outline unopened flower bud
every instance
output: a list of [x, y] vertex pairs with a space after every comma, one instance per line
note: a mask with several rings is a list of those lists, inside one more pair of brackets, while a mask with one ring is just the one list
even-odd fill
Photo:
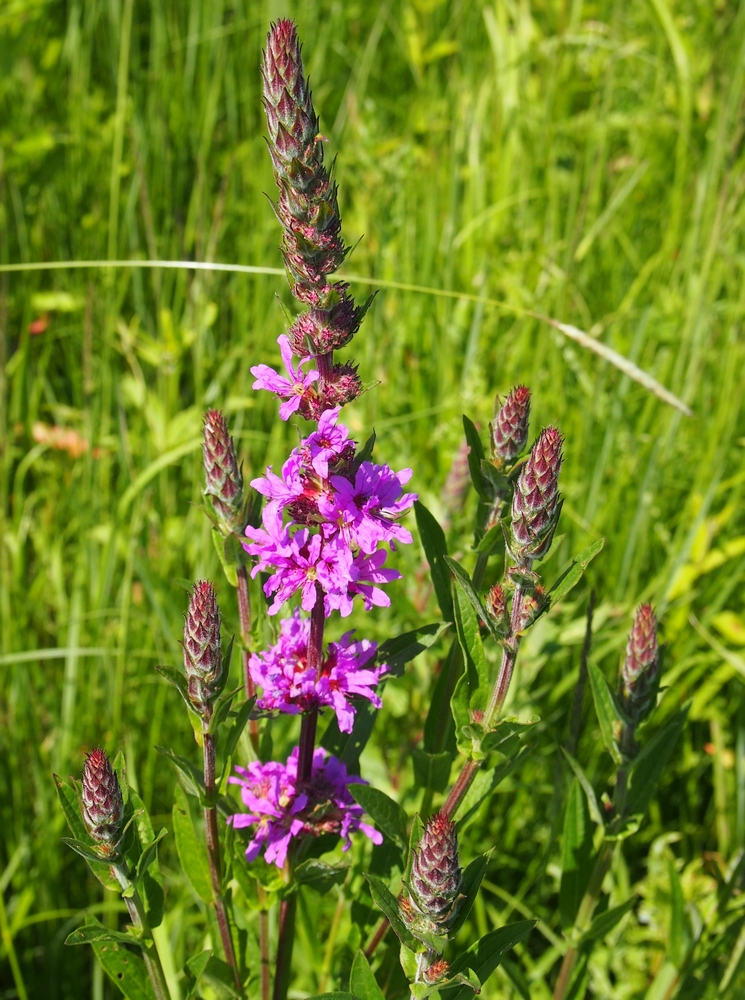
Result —
[[512, 554], [518, 566], [529, 569], [533, 561], [546, 555], [549, 550], [560, 514], [561, 502], [558, 491], [558, 479], [562, 461], [562, 437], [557, 428], [550, 427], [543, 430], [521, 472], [513, 494], [512, 509]]
[[509, 629], [509, 622], [507, 610], [507, 599], [506, 594], [503, 588], [500, 584], [496, 584], [490, 588], [486, 595], [485, 602], [485, 607], [487, 612], [494, 621], [498, 629], [505, 634]]
[[530, 409], [530, 390], [525, 386], [520, 385], [513, 389], [500, 408], [498, 397], [496, 401], [494, 420], [490, 426], [492, 458], [503, 463], [513, 463], [524, 448], [527, 441]]
[[657, 621], [651, 605], [645, 603], [637, 611], [627, 644], [624, 660], [621, 668], [620, 693], [622, 705], [631, 722], [636, 724], [647, 715], [654, 705], [657, 692], [660, 662], [657, 635]]
[[449, 971], [449, 964], [444, 958], [438, 958], [425, 969], [422, 970], [422, 980], [428, 985], [433, 985], [448, 977]]
[[243, 477], [238, 462], [234, 442], [229, 432], [224, 415], [218, 410], [211, 409], [205, 414], [203, 433], [203, 459], [205, 475], [205, 485], [204, 494], [211, 497], [213, 509], [228, 532], [242, 531]]
[[[438, 813], [429, 820], [412, 860], [409, 893], [410, 906], [420, 919], [419, 924], [431, 933], [446, 934], [457, 914], [461, 880], [455, 824], [442, 813]], [[406, 921], [406, 910], [402, 909], [402, 915]]]
[[118, 838], [123, 816], [123, 799], [118, 779], [104, 750], [97, 748], [88, 753], [84, 767], [82, 783], [82, 814], [85, 825], [91, 837], [99, 843], [108, 854], [113, 853], [114, 846]]
[[220, 693], [225, 681], [222, 659], [220, 635], [220, 614], [212, 584], [206, 581], [198, 581], [193, 589], [185, 622], [183, 645], [185, 668], [189, 698], [196, 712], [205, 719], [211, 712], [211, 704]]

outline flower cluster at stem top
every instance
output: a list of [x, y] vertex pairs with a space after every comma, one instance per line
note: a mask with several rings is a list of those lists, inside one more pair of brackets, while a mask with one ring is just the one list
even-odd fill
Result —
[[[377, 545], [411, 541], [410, 533], [395, 520], [412, 506], [417, 495], [402, 492], [412, 473], [409, 468], [395, 474], [387, 465], [356, 460], [356, 448], [347, 428], [338, 422], [339, 407], [323, 412], [316, 430], [301, 442], [283, 465], [281, 478], [268, 468], [265, 476], [252, 481], [251, 485], [269, 500], [263, 514], [263, 528], [246, 527], [245, 534], [251, 541], [243, 546], [258, 559], [251, 575], [270, 569], [274, 571], [264, 586], [265, 593], [274, 597], [268, 613], [275, 614], [297, 591], [301, 591], [301, 607], [311, 612], [322, 590], [326, 617], [335, 609], [344, 617], [351, 613], [355, 595], [361, 597], [366, 608], [389, 605], [390, 600], [379, 585], [401, 577], [399, 571], [384, 568], [387, 551]], [[287, 525], [282, 521], [285, 510], [291, 518]]]

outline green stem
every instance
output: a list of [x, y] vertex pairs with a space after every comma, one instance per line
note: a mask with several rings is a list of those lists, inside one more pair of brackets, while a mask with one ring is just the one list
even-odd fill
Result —
[[142, 953], [145, 966], [152, 985], [156, 1000], [171, 1000], [158, 952], [153, 939], [152, 932], [142, 900], [137, 889], [133, 888], [129, 873], [124, 863], [120, 862], [111, 865], [111, 870], [123, 891], [129, 892], [124, 898], [133, 926], [140, 931], [143, 943]]
[[235, 987], [239, 994], [243, 996], [243, 991], [232, 940], [227, 909], [222, 897], [221, 860], [219, 836], [217, 822], [217, 810], [215, 805], [216, 789], [216, 761], [214, 735], [207, 731], [209, 720], [205, 719], [203, 727], [204, 776], [206, 799], [209, 804], [204, 806], [205, 834], [215, 910], [226, 960], [233, 972]]
[[[511, 635], [505, 642], [499, 673], [484, 714], [483, 723], [484, 730], [488, 732], [494, 727], [507, 695], [514, 668], [521, 639], [519, 625], [522, 615], [525, 593], [524, 589], [518, 585], [515, 590], [512, 604], [511, 619]], [[480, 763], [470, 759], [464, 766], [455, 784], [451, 790], [441, 811], [445, 815], [451, 819], [463, 801], [480, 767]]]
[[[575, 920], [574, 931], [577, 936], [581, 935], [590, 925], [602, 889], [602, 885], [612, 861], [616, 840], [605, 840], [598, 855]], [[618, 830], [624, 825], [629, 773], [629, 764], [624, 764], [619, 767], [614, 795], [615, 818], [612, 825], [612, 833]], [[567, 994], [578, 955], [578, 948], [572, 944], [565, 953], [553, 995], [553, 1000], [562, 1000]], [[622, 746], [628, 738], [633, 745], [633, 727], [625, 727], [622, 739]]]

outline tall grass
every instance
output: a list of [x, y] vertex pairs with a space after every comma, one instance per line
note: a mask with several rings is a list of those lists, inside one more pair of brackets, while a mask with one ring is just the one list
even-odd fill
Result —
[[[12, 0], [0, 10], [0, 263], [126, 259], [217, 261], [278, 268], [278, 227], [263, 193], [273, 189], [260, 118], [258, 60], [268, 21], [280, 13], [298, 18], [329, 153], [336, 154], [347, 238], [361, 238], [346, 271], [383, 289], [354, 348], [364, 378], [381, 384], [356, 402], [347, 419], [353, 431], [376, 426], [381, 453], [415, 469], [416, 489], [435, 511], [467, 412], [485, 426], [496, 394], [524, 381], [534, 389], [534, 426], [557, 422], [565, 436], [563, 540], [555, 564], [603, 534], [607, 545], [587, 578], [598, 594], [595, 657], [609, 667], [634, 603], [653, 601], [665, 626], [670, 706], [693, 696], [693, 725], [641, 840], [661, 845], [664, 831], [679, 830], [674, 849], [696, 895], [704, 851], [728, 857], [745, 848], [745, 668], [743, 467], [745, 340], [743, 102], [745, 94], [745, 5], [704, 0], [424, 2], [254, 4], [245, 0], [69, 0]], [[208, 405], [225, 404], [248, 474], [282, 458], [291, 433], [273, 420], [274, 405], [252, 394], [249, 366], [273, 360], [290, 298], [280, 277], [195, 271], [185, 268], [0, 272], [0, 826], [0, 946], [5, 996], [103, 997], [107, 989], [81, 950], [61, 947], [85, 906], [116, 917], [74, 856], [64, 853], [51, 771], [78, 773], [85, 748], [124, 747], [132, 780], [153, 812], [169, 812], [172, 776], [159, 767], [154, 744], [189, 745], [172, 722], [170, 695], [152, 667], [178, 658], [184, 579], [219, 575], [207, 527], [198, 511], [200, 415]], [[549, 880], [558, 829], [536, 824], [553, 793], [545, 763], [508, 784], [473, 833], [498, 844], [502, 871], [476, 921], [503, 920], [535, 883]], [[583, 632], [586, 594], [544, 623], [524, 652], [520, 698], [545, 718], [547, 758], [564, 732]], [[422, 719], [425, 662], [387, 693], [388, 713], [370, 760], [382, 783], [394, 789]], [[688, 419], [527, 313], [530, 309], [576, 325], [636, 362], [690, 405]], [[414, 551], [389, 620], [376, 625], [382, 635], [409, 625], [431, 601]], [[176, 883], [169, 934], [177, 963], [189, 941], [189, 892]], [[518, 955], [539, 998], [542, 954], [525, 948]], [[72, 431], [80, 446], [58, 447], [54, 426]], [[639, 880], [632, 853], [618, 879]], [[601, 769], [591, 731], [582, 750]]]

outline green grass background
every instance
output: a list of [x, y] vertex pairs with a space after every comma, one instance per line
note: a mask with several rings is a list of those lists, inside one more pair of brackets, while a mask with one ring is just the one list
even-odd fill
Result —
[[[357, 245], [346, 269], [356, 295], [382, 289], [349, 353], [372, 388], [344, 416], [360, 438], [376, 427], [380, 460], [414, 468], [413, 485], [436, 514], [466, 412], [485, 429], [496, 395], [523, 381], [534, 390], [533, 427], [555, 422], [565, 435], [564, 514], [547, 579], [599, 535], [607, 541], [580, 591], [534, 633], [525, 650], [514, 707], [543, 717], [546, 736], [532, 770], [506, 784], [472, 827], [471, 851], [498, 844], [495, 864], [475, 918], [481, 932], [525, 911], [540, 915], [546, 928], [515, 953], [537, 999], [548, 995], [561, 819], [555, 804], [555, 741], [563, 738], [576, 672], [589, 584], [597, 593], [595, 658], [612, 676], [635, 603], [650, 599], [659, 610], [669, 648], [661, 718], [692, 697], [692, 720], [647, 822], [614, 878], [641, 891], [646, 915], [597, 958], [593, 996], [645, 996], [661, 966], [670, 917], [667, 858], [681, 871], [686, 899], [706, 916], [714, 868], [745, 848], [744, 578], [744, 383], [745, 3], [728, 0], [545, 0], [259, 3], [246, 0], [6, 0], [0, 8], [0, 264], [106, 259], [207, 260], [279, 269], [279, 228], [264, 192], [274, 195], [260, 106], [258, 61], [269, 21], [283, 14], [297, 18], [329, 158], [336, 156], [346, 240]], [[278, 362], [276, 341], [292, 303], [281, 275], [111, 268], [0, 272], [0, 997], [112, 996], [86, 951], [61, 946], [88, 906], [111, 915], [116, 907], [59, 840], [64, 832], [51, 775], [78, 773], [88, 747], [124, 748], [132, 779], [158, 820], [168, 820], [174, 780], [152, 748], [159, 742], [191, 754], [188, 726], [153, 666], [177, 661], [185, 598], [179, 579], [216, 579], [229, 633], [237, 625], [230, 589], [221, 577], [199, 501], [201, 413], [210, 405], [226, 409], [249, 477], [286, 454], [297, 432], [278, 423], [274, 401], [251, 392], [250, 365]], [[407, 756], [421, 733], [434, 659], [424, 660], [389, 688], [367, 776], [416, 809]], [[393, 609], [358, 620], [377, 639], [437, 616], [417, 543], [398, 557], [406, 578], [393, 589]], [[529, 309], [574, 324], [636, 362], [689, 404], [688, 420], [591, 353], [526, 314]], [[168, 935], [176, 964], [195, 946], [189, 890], [173, 870]], [[298, 993], [315, 991], [337, 962], [302, 941]], [[610, 774], [588, 705], [579, 755], [599, 784]], [[88, 444], [79, 455], [50, 446], [38, 424], [66, 428]], [[717, 928], [703, 988], [715, 990], [729, 957]], [[467, 562], [471, 506], [455, 516], [451, 544]], [[517, 996], [507, 978], [495, 977], [490, 996]], [[43, 333], [28, 329], [46, 315]]]

